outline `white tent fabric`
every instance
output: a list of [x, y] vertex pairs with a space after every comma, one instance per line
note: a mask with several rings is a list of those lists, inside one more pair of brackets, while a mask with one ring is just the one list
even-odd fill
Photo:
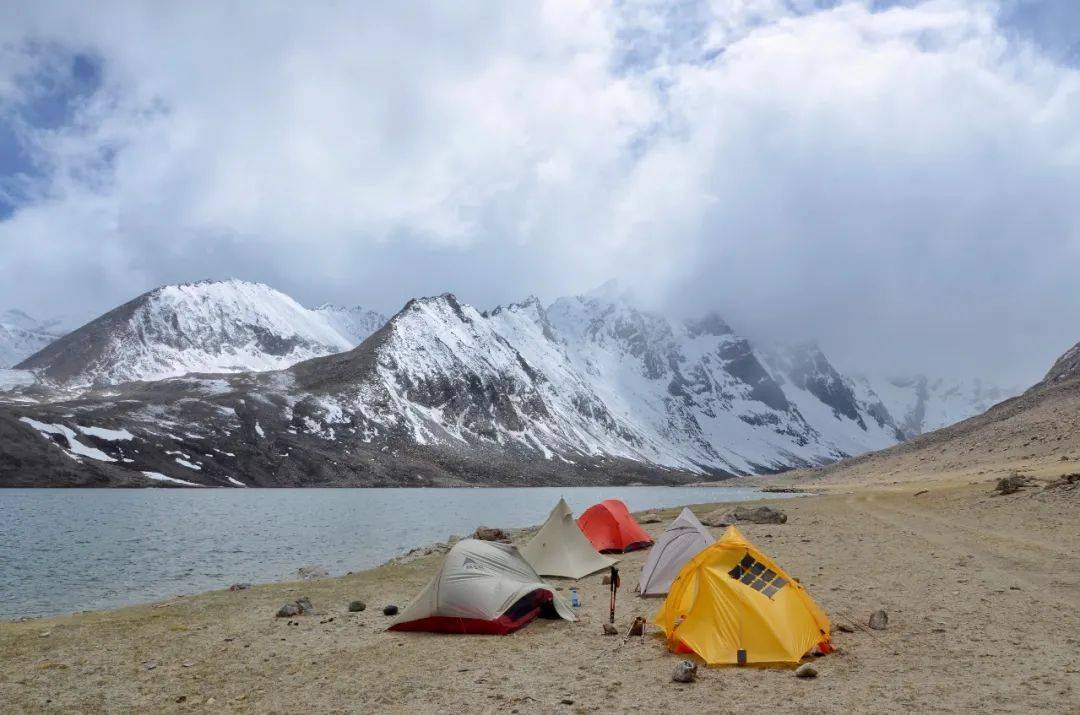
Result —
[[687, 507], [680, 514], [657, 539], [642, 570], [638, 588], [640, 595], [645, 596], [667, 594], [674, 580], [687, 562], [716, 540], [708, 530]]
[[570, 509], [564, 499], [560, 499], [545, 523], [529, 543], [521, 549], [521, 556], [541, 575], [577, 579], [613, 565], [617, 560], [598, 553], [577, 525]]
[[576, 617], [571, 607], [558, 595], [550, 584], [544, 583], [513, 545], [464, 538], [452, 547], [435, 577], [429, 582], [421, 594], [410, 603], [391, 625], [437, 617], [495, 621], [521, 599], [537, 589], [549, 590], [553, 596], [553, 605], [559, 616], [566, 620], [575, 621]]

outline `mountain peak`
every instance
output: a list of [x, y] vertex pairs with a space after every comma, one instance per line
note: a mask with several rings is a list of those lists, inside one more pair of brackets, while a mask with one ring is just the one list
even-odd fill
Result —
[[685, 324], [692, 338], [700, 335], [721, 336], [732, 334], [734, 332], [731, 328], [720, 316], [717, 312], [712, 311], [699, 318], [686, 320]]
[[1043, 380], [1043, 384], [1052, 384], [1066, 381], [1080, 376], [1080, 343], [1077, 343], [1058, 358], [1047, 373]]

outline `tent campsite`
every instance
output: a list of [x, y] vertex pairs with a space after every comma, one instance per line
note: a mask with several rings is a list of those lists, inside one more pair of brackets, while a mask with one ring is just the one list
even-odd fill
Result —
[[829, 647], [830, 622], [828, 618], [801, 586], [747, 540], [735, 527], [731, 525], [720, 539], [686, 563], [672, 584], [668, 597], [655, 617], [655, 622], [665, 630], [670, 651], [695, 653], [708, 664], [796, 663], [815, 646]]
[[653, 542], [651, 537], [638, 525], [622, 501], [615, 499], [607, 499], [587, 509], [579, 518], [577, 524], [597, 551], [621, 553], [649, 547]]
[[599, 554], [593, 547], [574, 521], [572, 513], [565, 501], [561, 498], [539, 531], [520, 551], [522, 557], [541, 575], [577, 579], [611, 566], [616, 560]]
[[464, 538], [451, 548], [436, 575], [390, 626], [389, 630], [502, 635], [514, 632], [539, 616], [560, 617], [569, 621], [577, 620], [573, 610], [537, 574], [512, 545]]
[[687, 562], [715, 541], [708, 530], [687, 507], [679, 515], [658, 538], [650, 553], [641, 573], [638, 589], [641, 596], [659, 596], [667, 594], [673, 581]]

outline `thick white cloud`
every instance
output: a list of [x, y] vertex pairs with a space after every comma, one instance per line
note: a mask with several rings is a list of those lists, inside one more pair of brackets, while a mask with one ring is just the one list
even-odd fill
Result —
[[267, 281], [308, 301], [330, 299], [393, 310], [409, 296], [451, 290], [482, 306], [535, 292], [547, 298], [624, 275], [653, 302], [690, 313], [717, 307], [743, 330], [767, 337], [813, 337], [849, 365], [1033, 379], [1057, 352], [1080, 338], [1079, 300], [1070, 289], [1080, 227], [1080, 78], [1062, 57], [1005, 24], [1017, 5], [955, 0], [874, 9], [869, 3], [717, 2], [709, 4], [575, 3], [255, 5], [93, 3], [0, 10], [0, 110], [17, 105], [43, 46], [99, 58], [102, 83], [62, 128], [25, 131], [42, 169], [31, 200], [0, 225], [0, 303], [50, 313], [88, 304], [102, 309], [159, 283], [230, 274]]

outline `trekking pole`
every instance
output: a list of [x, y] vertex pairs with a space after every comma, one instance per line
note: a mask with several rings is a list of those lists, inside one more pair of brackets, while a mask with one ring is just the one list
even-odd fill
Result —
[[616, 593], [619, 586], [619, 570], [614, 566], [610, 566], [610, 608], [609, 623], [614, 624], [615, 622], [616, 600]]

